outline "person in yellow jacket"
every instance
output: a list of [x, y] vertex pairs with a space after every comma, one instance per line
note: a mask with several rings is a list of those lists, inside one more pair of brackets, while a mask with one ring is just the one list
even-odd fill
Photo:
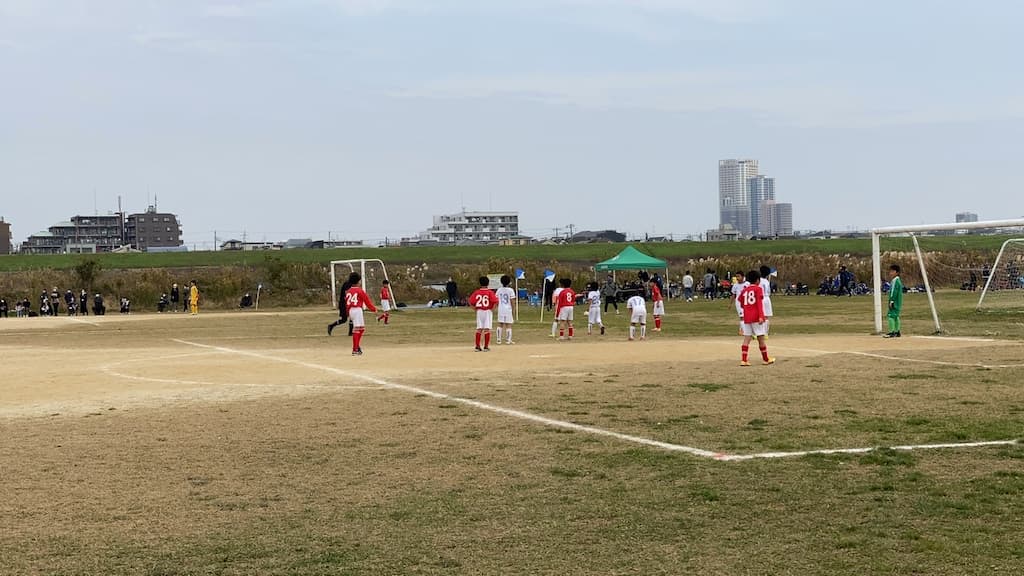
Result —
[[189, 294], [189, 301], [190, 311], [192, 315], [198, 314], [199, 302], [199, 290], [194, 280], [190, 281]]

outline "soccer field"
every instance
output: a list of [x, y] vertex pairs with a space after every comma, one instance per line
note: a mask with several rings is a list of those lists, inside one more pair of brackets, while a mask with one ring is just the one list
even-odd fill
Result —
[[343, 327], [329, 338], [324, 329], [333, 312], [316, 310], [0, 320], [4, 378], [0, 381], [1, 555], [5, 574], [970, 574], [1017, 573], [1024, 569], [1024, 470], [1021, 320], [1011, 315], [973, 315], [964, 295], [941, 295], [952, 336], [928, 337], [930, 318], [920, 302], [909, 301], [903, 339], [884, 340], [870, 334], [870, 303], [867, 298], [778, 297], [769, 349], [777, 364], [740, 367], [735, 315], [727, 302], [668, 303], [665, 330], [642, 342], [625, 342], [627, 315], [605, 314], [608, 335], [587, 337], [581, 308], [574, 342], [552, 342], [538, 309], [524, 307], [511, 346], [493, 344], [487, 354], [472, 351], [473, 313], [466, 309], [408, 310], [392, 314], [392, 325], [369, 324], [362, 357], [352, 357]]

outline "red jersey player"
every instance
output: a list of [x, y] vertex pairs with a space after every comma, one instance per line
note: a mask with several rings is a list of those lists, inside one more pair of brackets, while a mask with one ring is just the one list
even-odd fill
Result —
[[380, 303], [381, 313], [377, 317], [378, 323], [382, 320], [386, 326], [389, 322], [391, 303], [391, 298], [389, 280], [385, 279], [382, 283], [380, 291]]
[[[493, 317], [492, 310], [498, 305], [498, 300], [494, 292], [488, 288], [489, 280], [486, 276], [482, 276], [478, 278], [480, 287], [470, 295], [468, 301], [469, 305], [476, 310], [477, 320], [476, 319], [475, 351], [489, 351], [489, 347]], [[483, 346], [481, 349], [481, 336], [483, 336]]]
[[651, 298], [653, 305], [653, 313], [655, 325], [654, 332], [661, 332], [662, 315], [664, 315], [664, 300], [660, 289], [653, 277], [649, 281], [651, 293]]
[[571, 287], [571, 279], [563, 277], [560, 281], [561, 290], [558, 294], [556, 308], [556, 315], [559, 325], [559, 340], [565, 340], [565, 331], [568, 330], [568, 338], [572, 339], [574, 335], [573, 319], [576, 294]]
[[353, 327], [353, 336], [352, 355], [362, 355], [361, 340], [365, 330], [365, 324], [363, 312], [364, 307], [372, 312], [377, 311], [368, 295], [359, 285], [361, 278], [360, 273], [352, 272], [349, 277], [350, 288], [345, 293], [344, 300], [348, 313], [348, 317]]
[[776, 360], [768, 356], [767, 348], [764, 337], [767, 333], [767, 325], [763, 302], [764, 298], [762, 289], [759, 284], [760, 276], [759, 271], [752, 270], [746, 274], [746, 280], [749, 284], [740, 291], [738, 298], [742, 311], [742, 321], [741, 328], [744, 338], [741, 348], [741, 366], [751, 366], [748, 360], [749, 346], [752, 337], [756, 336], [764, 364], [773, 364]]

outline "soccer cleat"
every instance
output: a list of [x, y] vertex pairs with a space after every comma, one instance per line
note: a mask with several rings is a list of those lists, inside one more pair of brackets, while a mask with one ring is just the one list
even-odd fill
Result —
[[511, 340], [507, 340], [506, 343], [507, 345], [511, 345], [516, 343], [515, 342]]
[[475, 351], [478, 352], [482, 351], [482, 348], [478, 346], [476, 348], [475, 346]]
[[502, 343], [500, 339], [496, 340], [496, 345], [500, 345]]
[[603, 335], [605, 334], [605, 327], [602, 325], [600, 328], [600, 334]]
[[741, 361], [739, 365], [742, 367], [747, 367], [751, 366], [750, 362], [746, 361]]
[[327, 332], [329, 336], [331, 335], [335, 326], [333, 323], [327, 325]]
[[900, 331], [896, 331], [894, 335], [894, 337], [898, 337], [897, 338], [901, 337], [901, 333]]
[[763, 364], [766, 365], [770, 365], [775, 363], [775, 358], [771, 358], [771, 357], [766, 360], [763, 360]]
[[634, 341], [635, 339], [634, 337], [630, 337], [629, 336], [628, 341]]
[[352, 355], [355, 356], [362, 355], [363, 353], [364, 352], [360, 349], [362, 348], [358, 348], [354, 350], [353, 349]]
[[895, 332], [891, 332], [884, 335], [883, 334], [883, 338], [892, 338], [896, 337], [896, 333]]
[[489, 347], [484, 347], [482, 350], [482, 351], [487, 352], [491, 351]]

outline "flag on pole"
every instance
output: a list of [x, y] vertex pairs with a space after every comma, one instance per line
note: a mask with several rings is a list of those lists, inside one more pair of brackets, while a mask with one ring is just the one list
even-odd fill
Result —
[[549, 269], [545, 269], [544, 274], [544, 280], [548, 282], [553, 282], [555, 278], [555, 274], [556, 275], [554, 271]]
[[775, 268], [771, 268], [770, 271], [769, 276], [772, 277], [777, 277], [778, 275], [777, 269]]
[[516, 268], [515, 271], [515, 279], [518, 280], [524, 280], [525, 278], [525, 271], [521, 268]]

